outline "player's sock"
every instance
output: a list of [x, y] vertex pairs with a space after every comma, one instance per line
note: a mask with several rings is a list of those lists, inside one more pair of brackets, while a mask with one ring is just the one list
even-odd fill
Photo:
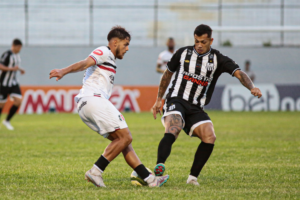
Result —
[[190, 175], [195, 176], [193, 177], [198, 177], [203, 167], [209, 158], [213, 150], [214, 146], [214, 144], [204, 143], [206, 142], [201, 142], [200, 145], [199, 145], [195, 155], [193, 164], [192, 166]]
[[6, 121], [10, 121], [11, 119], [17, 111], [19, 107], [20, 106], [16, 106], [14, 105], [10, 108], [9, 113], [7, 116]]
[[0, 118], [2, 113], [2, 108], [0, 108]]
[[161, 163], [165, 163], [166, 160], [169, 156], [171, 152], [172, 145], [175, 141], [176, 139], [174, 135], [170, 133], [165, 133], [165, 134], [161, 141], [160, 142], [158, 149], [157, 164]]
[[95, 166], [101, 170], [102, 173], [110, 162], [102, 155], [101, 155], [99, 159], [95, 162]]
[[141, 164], [135, 168], [134, 171], [144, 180], [148, 178], [151, 174], [150, 173], [143, 164]]

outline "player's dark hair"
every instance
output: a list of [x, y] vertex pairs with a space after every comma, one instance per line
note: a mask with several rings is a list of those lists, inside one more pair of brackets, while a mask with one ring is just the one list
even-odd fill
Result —
[[246, 64], [250, 65], [251, 64], [250, 60], [246, 60], [245, 63]]
[[131, 36], [129, 32], [124, 28], [120, 26], [114, 26], [108, 34], [107, 39], [109, 42], [112, 38], [116, 38], [115, 37], [120, 39], [123, 40], [127, 38], [130, 40], [131, 40]]
[[13, 40], [12, 45], [16, 46], [21, 45], [22, 45], [22, 44], [21, 40], [16, 38], [16, 39]]
[[201, 36], [205, 34], [209, 35], [208, 36], [208, 38], [211, 38], [212, 32], [212, 28], [211, 30], [210, 26], [204, 24], [200, 24], [202, 25], [197, 26], [194, 31], [194, 35]]
[[174, 40], [174, 38], [173, 37], [169, 37], [168, 40]]

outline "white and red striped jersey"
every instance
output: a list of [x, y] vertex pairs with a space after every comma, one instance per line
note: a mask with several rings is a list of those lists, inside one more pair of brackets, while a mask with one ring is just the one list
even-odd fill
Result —
[[89, 56], [95, 61], [95, 65], [88, 68], [85, 73], [83, 80], [83, 84], [82, 88], [79, 93], [75, 98], [75, 101], [78, 102], [80, 98], [88, 96], [101, 96], [107, 99], [109, 99], [111, 95], [113, 87], [115, 74], [116, 74], [116, 65], [115, 63], [116, 59], [114, 55], [111, 51], [109, 47], [105, 46], [102, 46], [95, 49]]

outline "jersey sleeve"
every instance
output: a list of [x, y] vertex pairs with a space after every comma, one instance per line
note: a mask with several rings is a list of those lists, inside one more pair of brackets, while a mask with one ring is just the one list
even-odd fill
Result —
[[161, 64], [163, 64], [162, 53], [160, 53], [157, 60], [157, 64], [163, 65]]
[[89, 56], [90, 57], [95, 61], [95, 65], [104, 63], [107, 60], [109, 52], [107, 48], [108, 47], [100, 47], [94, 50], [93, 51]]
[[181, 54], [183, 50], [182, 49], [178, 49], [180, 50], [177, 50], [175, 54], [173, 55], [171, 59], [167, 64], [167, 68], [169, 71], [173, 73], [177, 71], [176, 70], [180, 67], [180, 62]]
[[9, 66], [10, 57], [10, 53], [9, 52], [5, 52], [1, 57], [0, 62], [1, 64], [7, 67], [8, 66]]
[[224, 55], [220, 54], [219, 55], [219, 62], [222, 68], [222, 72], [225, 72], [231, 74], [233, 77], [235, 72], [235, 71], [240, 70], [240, 69], [236, 62], [234, 61], [230, 58]]

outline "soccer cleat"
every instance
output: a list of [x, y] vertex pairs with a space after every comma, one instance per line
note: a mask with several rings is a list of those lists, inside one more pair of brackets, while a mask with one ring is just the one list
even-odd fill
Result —
[[156, 165], [154, 169], [155, 176], [162, 176], [165, 170], [165, 165], [161, 163], [160, 163]]
[[188, 184], [199, 186], [200, 185], [197, 181], [197, 178], [190, 175], [187, 181], [187, 185]]
[[102, 174], [97, 168], [93, 166], [92, 169], [88, 170], [85, 175], [85, 180], [89, 181], [87, 182], [92, 182], [95, 186], [100, 187], [106, 187], [103, 181]]
[[11, 122], [5, 120], [1, 123], [4, 125], [5, 125], [8, 130], [14, 130], [14, 127], [9, 123]]
[[148, 186], [151, 187], [160, 187], [165, 183], [166, 183], [169, 178], [169, 175], [164, 175], [166, 176], [162, 176], [158, 177], [152, 176], [149, 178], [151, 180], [147, 180]]

